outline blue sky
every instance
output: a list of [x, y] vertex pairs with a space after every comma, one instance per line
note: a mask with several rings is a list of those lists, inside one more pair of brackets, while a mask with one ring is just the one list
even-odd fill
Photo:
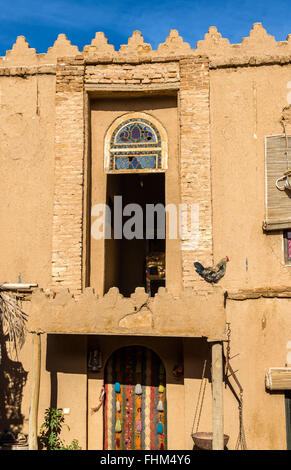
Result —
[[59, 33], [65, 33], [74, 45], [78, 45], [80, 50], [86, 45], [91, 43], [96, 31], [103, 31], [111, 43], [118, 49], [120, 44], [126, 44], [133, 31], [137, 29], [141, 31], [146, 41], [150, 43], [155, 50], [159, 43], [163, 42], [171, 29], [177, 29], [184, 39], [194, 48], [197, 41], [203, 38], [209, 27], [215, 25], [221, 33], [233, 43], [239, 43], [242, 37], [248, 36], [250, 30], [254, 22], [262, 22], [268, 33], [273, 35], [278, 40], [285, 40], [288, 33], [291, 33], [291, 0], [182, 0], [178, 1], [168, 0], [151, 1], [147, 0], [50, 0], [46, 1], [38, 0], [0, 0], [0, 55], [4, 55], [6, 50], [11, 48], [18, 35], [24, 35], [32, 48], [36, 48], [37, 52], [46, 52], [48, 47], [52, 46]]

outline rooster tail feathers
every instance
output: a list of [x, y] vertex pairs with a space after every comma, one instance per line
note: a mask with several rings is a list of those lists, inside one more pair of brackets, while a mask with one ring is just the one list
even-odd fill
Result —
[[196, 269], [196, 272], [199, 274], [201, 274], [204, 269], [203, 265], [202, 264], [198, 262], [194, 262], [194, 265]]

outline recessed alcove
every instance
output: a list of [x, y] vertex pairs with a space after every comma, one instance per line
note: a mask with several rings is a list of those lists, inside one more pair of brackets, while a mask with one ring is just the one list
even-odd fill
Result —
[[[105, 240], [105, 292], [114, 286], [119, 288], [120, 293], [128, 298], [137, 286], [147, 289], [146, 276], [146, 258], [152, 253], [158, 253], [161, 257], [165, 252], [165, 240], [162, 236], [163, 226], [165, 231], [165, 222], [162, 217], [163, 211], [161, 205], [159, 221], [155, 210], [153, 227], [150, 221], [146, 225], [146, 206], [160, 204], [164, 207], [165, 201], [165, 173], [137, 173], [133, 174], [107, 174], [107, 203], [111, 213], [111, 232], [112, 238]], [[126, 224], [133, 216], [137, 221], [138, 213], [134, 211], [130, 214], [121, 218], [121, 214], [114, 214], [120, 208], [114, 202], [115, 196], [122, 196], [122, 213], [128, 204], [135, 204], [139, 206], [142, 214], [142, 227], [137, 227], [135, 223], [129, 230], [135, 234], [134, 239], [127, 239], [126, 234]], [[165, 280], [157, 280], [151, 282], [150, 293], [153, 297], [159, 287], [165, 285]], [[117, 222], [122, 220], [123, 231], [121, 240], [115, 237], [119, 235], [118, 230], [114, 230], [114, 217]], [[147, 238], [147, 228], [153, 231]], [[148, 215], [150, 210], [148, 206]]]
[[[90, 178], [90, 209], [97, 204], [108, 204], [111, 210], [114, 205], [114, 196], [123, 196], [123, 207], [130, 203], [138, 203], [144, 209], [146, 204], [173, 204], [176, 208], [180, 203], [178, 128], [177, 113], [177, 96], [172, 92], [168, 95], [129, 94], [125, 97], [117, 93], [109, 97], [92, 95], [89, 103], [90, 117]], [[179, 295], [182, 283], [182, 273], [180, 243], [179, 239], [156, 240], [124, 239], [94, 239], [90, 232], [90, 259], [87, 284], [94, 288], [100, 297], [112, 287], [117, 287], [125, 297], [130, 297], [137, 287], [143, 287], [147, 290], [145, 262], [149, 252], [160, 252], [164, 257], [166, 280], [157, 279], [151, 285], [150, 297], [154, 295], [159, 286], [166, 285], [167, 289], [174, 294]], [[118, 148], [119, 141], [114, 139], [117, 131], [125, 125], [129, 125], [134, 121], [144, 124], [158, 136], [156, 140], [136, 141], [133, 146]], [[137, 167], [131, 168], [131, 161], [119, 157], [125, 155], [138, 161]], [[148, 160], [147, 166], [140, 162], [145, 156]], [[123, 224], [131, 216], [123, 217]], [[165, 216], [165, 226], [168, 222], [168, 215]], [[96, 220], [92, 215], [91, 224]]]

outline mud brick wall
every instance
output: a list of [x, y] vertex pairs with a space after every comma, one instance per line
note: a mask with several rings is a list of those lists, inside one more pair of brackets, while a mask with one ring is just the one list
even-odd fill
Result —
[[52, 284], [64, 287], [71, 287], [76, 294], [82, 287], [82, 229], [83, 207], [83, 165], [84, 143], [84, 96], [83, 92], [84, 74], [84, 67], [83, 58], [60, 60], [57, 65], [56, 84], [56, 118], [55, 151], [55, 179], [53, 225], [52, 258]]
[[207, 58], [199, 57], [180, 60], [180, 87], [179, 100], [180, 122], [180, 168], [181, 204], [198, 204], [199, 239], [197, 244], [197, 239], [194, 234], [192, 239], [181, 240], [183, 280], [184, 287], [198, 287], [205, 288], [205, 282], [193, 275], [193, 262], [197, 260], [208, 265], [212, 264], [212, 218], [211, 195], [210, 127], [209, 94], [209, 71]]

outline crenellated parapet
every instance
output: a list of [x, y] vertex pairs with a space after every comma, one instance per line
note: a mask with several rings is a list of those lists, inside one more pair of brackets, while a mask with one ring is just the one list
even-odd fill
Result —
[[108, 39], [105, 36], [103, 32], [96, 32], [96, 36], [92, 39], [91, 44], [84, 47], [83, 52], [84, 56], [94, 57], [95, 56], [99, 57], [114, 58], [112, 57], [116, 55], [116, 52], [114, 46], [108, 43]]
[[54, 61], [59, 57], [67, 56], [65, 57], [75, 56], [79, 54], [79, 50], [77, 46], [73, 46], [66, 36], [65, 34], [59, 34], [58, 37], [53, 46], [48, 49], [47, 54], [44, 55], [42, 59], [45, 60], [50, 60]]
[[248, 37], [242, 39], [241, 46], [241, 50], [245, 53], [249, 53], [253, 54], [260, 53], [264, 52], [269, 54], [276, 54], [281, 46], [282, 48], [282, 43], [277, 43], [274, 37], [268, 34], [266, 30], [263, 27], [261, 23], [255, 23]]
[[157, 49], [153, 50], [151, 44], [145, 42], [141, 32], [134, 31], [127, 44], [120, 45], [119, 50], [115, 50], [114, 46], [109, 43], [103, 32], [97, 32], [90, 45], [85, 45], [81, 53], [77, 46], [73, 45], [64, 34], [60, 34], [52, 47], [49, 47], [47, 53], [37, 54], [36, 50], [30, 47], [23, 35], [19, 36], [11, 50], [7, 51], [5, 56], [0, 58], [0, 67], [27, 66], [34, 66], [40, 64], [56, 64], [58, 57], [73, 57], [81, 54], [88, 63], [108, 63], [112, 62], [121, 63], [130, 62], [135, 63], [150, 62], [180, 59], [184, 57], [204, 55], [208, 56], [210, 61], [210, 68], [226, 66], [240, 66], [291, 62], [291, 33], [286, 40], [277, 42], [273, 36], [269, 35], [260, 23], [254, 23], [248, 37], [243, 38], [240, 44], [232, 44], [218, 32], [215, 26], [210, 27], [203, 40], [198, 41], [196, 48], [185, 42], [176, 30], [171, 30], [164, 42], [158, 45]]
[[151, 45], [147, 43], [145, 43], [144, 39], [140, 31], [134, 31], [132, 35], [128, 40], [128, 44], [120, 46], [119, 53], [121, 56], [134, 55], [142, 55], [151, 53], [152, 49]]
[[157, 55], [163, 55], [168, 56], [180, 54], [178, 55], [186, 55], [190, 53], [191, 53], [191, 47], [189, 43], [185, 42], [184, 41], [183, 39], [179, 34], [177, 30], [171, 30], [169, 35], [166, 39], [165, 42], [159, 45], [157, 51]]
[[115, 286], [109, 290], [107, 294], [99, 298], [92, 288], [86, 288], [82, 294], [75, 298], [69, 289], [63, 289], [57, 292], [53, 290], [37, 290], [32, 294], [29, 311], [28, 330], [33, 331], [51, 333], [117, 335], [179, 336], [188, 337], [206, 337], [210, 339], [224, 339], [225, 329], [224, 295], [221, 287], [213, 287], [207, 291], [199, 292], [192, 289], [185, 289], [178, 298], [173, 297], [165, 288], [160, 288], [155, 297], [149, 297], [144, 288], [138, 287], [130, 298], [125, 298]]
[[228, 55], [231, 50], [231, 45], [228, 39], [222, 37], [222, 36], [217, 30], [216, 26], [211, 26], [208, 31], [205, 35], [203, 40], [197, 42], [197, 52], [208, 55], [218, 55], [216, 54]]
[[39, 56], [36, 52], [36, 49], [30, 47], [24, 36], [18, 36], [15, 43], [12, 48], [13, 49], [6, 51], [6, 55], [2, 60], [5, 61], [5, 65], [8, 66], [21, 64], [22, 65], [36, 65], [39, 61]]

